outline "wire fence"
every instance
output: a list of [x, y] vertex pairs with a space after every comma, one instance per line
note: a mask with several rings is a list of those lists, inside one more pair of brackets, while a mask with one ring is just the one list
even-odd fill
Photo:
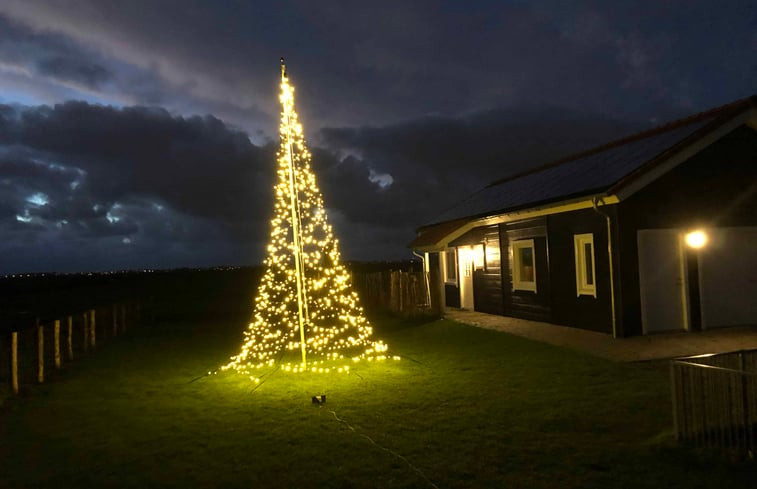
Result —
[[757, 449], [757, 350], [681, 358], [671, 361], [670, 367], [675, 435], [680, 442], [700, 447], [718, 448], [735, 451], [752, 456]]
[[93, 353], [126, 332], [140, 318], [141, 308], [139, 303], [125, 303], [91, 308], [58, 318], [42, 322], [37, 320], [34, 325], [16, 329], [7, 324], [0, 341], [0, 385], [0, 398], [21, 393], [31, 385], [45, 382], [56, 376], [60, 370]]

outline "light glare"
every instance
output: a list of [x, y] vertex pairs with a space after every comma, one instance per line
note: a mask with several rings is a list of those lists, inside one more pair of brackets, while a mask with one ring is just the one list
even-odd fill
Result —
[[696, 230], [688, 233], [685, 236], [685, 241], [688, 246], [695, 249], [699, 249], [703, 247], [707, 244], [708, 238], [706, 233], [700, 230]]

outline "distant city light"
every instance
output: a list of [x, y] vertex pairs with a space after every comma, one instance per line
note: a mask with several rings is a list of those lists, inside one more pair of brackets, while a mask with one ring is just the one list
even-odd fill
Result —
[[685, 236], [685, 241], [688, 246], [695, 249], [699, 249], [703, 247], [707, 244], [708, 240], [708, 236], [705, 232], [700, 230], [696, 230], [688, 233]]

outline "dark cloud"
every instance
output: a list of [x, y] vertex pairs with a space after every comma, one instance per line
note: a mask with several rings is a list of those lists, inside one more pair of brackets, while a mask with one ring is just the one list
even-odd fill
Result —
[[[327, 194], [348, 219], [375, 224], [388, 223], [404, 226], [416, 226], [429, 220], [469, 194], [496, 179], [614, 138], [640, 127], [639, 123], [622, 122], [599, 115], [590, 116], [570, 110], [524, 108], [487, 111], [459, 118], [428, 118], [385, 127], [335, 128], [320, 131], [320, 142], [337, 153], [347, 154], [333, 166], [322, 168], [321, 173], [329, 177], [325, 185]], [[368, 179], [370, 169], [376, 174], [390, 175], [394, 183], [383, 189]], [[353, 188], [355, 192], [340, 192], [339, 188]]]
[[[88, 240], [93, 248], [100, 242], [99, 256], [107, 256], [110, 250], [109, 238], [118, 238], [117, 246], [128, 245], [132, 248], [147, 245], [164, 248], [191, 247], [202, 241], [213, 241], [216, 248], [223, 248], [227, 240], [238, 240], [237, 247], [248, 246], [253, 252], [246, 257], [248, 261], [257, 261], [258, 241], [267, 231], [265, 224], [272, 207], [270, 187], [273, 170], [273, 148], [254, 146], [244, 134], [228, 127], [213, 117], [176, 117], [161, 109], [137, 107], [121, 109], [76, 102], [50, 107], [0, 107], [0, 223], [8, 232], [3, 246], [8, 247], [26, 241], [30, 234], [43, 238], [60, 237], [59, 247], [80, 240]], [[204, 259], [198, 252], [196, 259]]]
[[0, 126], [4, 129], [0, 135], [0, 143], [32, 148], [39, 153], [40, 160], [70, 168], [76, 168], [87, 175], [78, 191], [86, 191], [95, 199], [106, 204], [134, 196], [159, 196], [168, 204], [198, 216], [234, 220], [244, 216], [260, 217], [253, 197], [265, 192], [260, 172], [265, 173], [264, 162], [271, 154], [271, 150], [253, 145], [245, 134], [229, 128], [212, 116], [186, 118], [173, 116], [163, 109], [138, 107], [120, 109], [77, 102], [69, 102], [53, 107], [30, 108], [1, 116]]
[[[275, 161], [275, 145], [256, 146], [247, 136], [212, 117], [179, 117], [157, 108], [131, 107], [120, 109], [75, 101], [51, 107], [0, 107], [0, 224], [7, 233], [4, 242], [5, 256], [31, 253], [28, 242], [49, 241], [63, 248], [86, 245], [94, 263], [125, 247], [133, 252], [127, 262], [145, 266], [161, 266], [183, 257], [190, 262], [249, 263], [261, 260], [269, 229]], [[426, 118], [390, 126], [323, 129], [314, 142], [314, 167], [346, 258], [376, 259], [408, 256], [405, 244], [416, 227], [456, 201], [491, 180], [629, 131], [629, 125], [598, 116], [589, 117], [570, 111], [553, 109], [540, 112], [532, 108], [483, 112], [460, 118]]]

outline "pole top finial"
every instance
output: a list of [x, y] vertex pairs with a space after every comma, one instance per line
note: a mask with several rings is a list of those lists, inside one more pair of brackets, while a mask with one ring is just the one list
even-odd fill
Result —
[[280, 57], [281, 71], [282, 77], [286, 77], [287, 76], [286, 71], [285, 61], [284, 57]]

